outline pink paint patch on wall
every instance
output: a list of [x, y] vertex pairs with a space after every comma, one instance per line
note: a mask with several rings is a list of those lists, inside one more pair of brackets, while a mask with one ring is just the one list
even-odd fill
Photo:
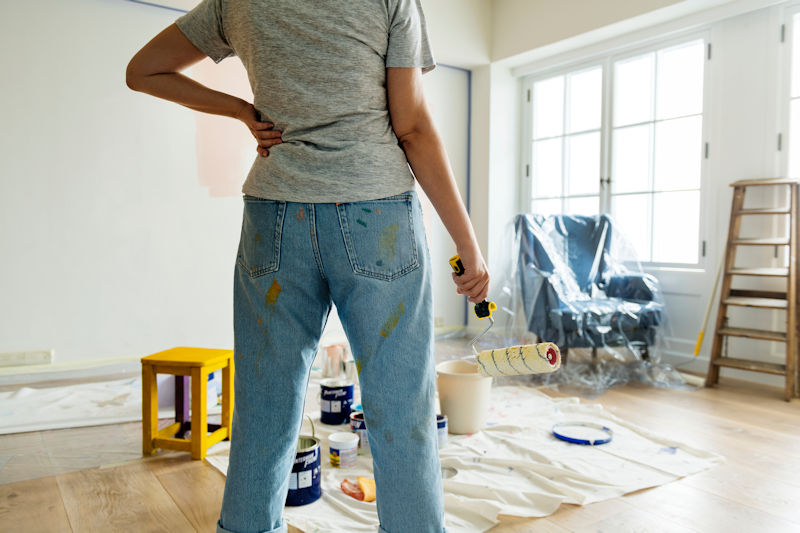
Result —
[[[196, 112], [196, 146], [198, 179], [201, 186], [207, 187], [211, 197], [231, 197], [240, 195], [242, 185], [256, 156], [256, 142], [245, 125], [238, 120], [204, 113]], [[218, 64], [207, 58], [192, 68], [192, 75], [200, 82], [216, 90], [232, 94], [249, 102], [253, 102], [253, 96], [244, 67], [238, 58], [230, 58]]]

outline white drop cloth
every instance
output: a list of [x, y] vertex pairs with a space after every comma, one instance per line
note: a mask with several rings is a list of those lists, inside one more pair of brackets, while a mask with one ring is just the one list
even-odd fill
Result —
[[[645, 488], [660, 485], [704, 470], [724, 460], [718, 455], [693, 448], [622, 420], [595, 404], [582, 405], [577, 398], [553, 399], [535, 389], [524, 387], [493, 387], [488, 428], [469, 436], [449, 435], [449, 443], [440, 450], [442, 466], [456, 469], [456, 475], [444, 480], [446, 524], [449, 533], [484, 532], [498, 523], [498, 514], [525, 517], [542, 517], [555, 512], [561, 503], [588, 504]], [[307, 413], [314, 418], [317, 436], [322, 438], [322, 499], [306, 506], [285, 508], [285, 517], [290, 524], [304, 531], [334, 533], [376, 532], [378, 524], [375, 504], [356, 501], [343, 493], [338, 486], [344, 478], [354, 479], [359, 475], [371, 476], [371, 457], [359, 456], [356, 467], [342, 470], [331, 467], [328, 462], [327, 435], [344, 427], [319, 424], [318, 381], [312, 377], [307, 398]], [[572, 444], [556, 439], [551, 432], [553, 424], [565, 421], [595, 422], [611, 428], [615, 435], [610, 443], [594, 447]], [[229, 446], [225, 443], [213, 448], [207, 460], [224, 474], [227, 469]], [[311, 433], [307, 422], [302, 433]]]
[[[0, 434], [100, 425], [142, 420], [142, 390], [141, 377], [109, 381], [42, 388], [22, 387], [14, 392], [0, 392]], [[221, 409], [217, 404], [216, 395], [213, 391], [214, 381], [209, 383], [209, 399], [208, 414], [219, 414]], [[159, 410], [159, 418], [173, 417], [174, 409]], [[163, 399], [159, 403], [160, 407], [169, 406]], [[175, 404], [171, 397], [170, 404]]]

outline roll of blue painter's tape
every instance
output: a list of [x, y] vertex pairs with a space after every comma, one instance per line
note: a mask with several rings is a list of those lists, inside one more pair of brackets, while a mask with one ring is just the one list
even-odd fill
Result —
[[350, 418], [350, 425], [351, 431], [359, 436], [359, 454], [369, 454], [370, 450], [365, 419], [363, 412], [359, 411], [352, 411]]
[[286, 506], [299, 506], [309, 504], [321, 498], [321, 459], [319, 439], [301, 434], [298, 441], [297, 451], [289, 481], [289, 489], [286, 502]]
[[321, 380], [321, 396], [320, 400], [321, 412], [321, 422], [325, 424], [334, 425], [341, 425], [349, 422], [354, 392], [354, 384], [338, 379], [333, 378]]

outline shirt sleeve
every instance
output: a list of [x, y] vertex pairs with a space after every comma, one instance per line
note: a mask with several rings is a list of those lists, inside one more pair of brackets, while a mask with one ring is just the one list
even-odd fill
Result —
[[175, 21], [176, 25], [196, 47], [211, 58], [217, 63], [228, 57], [235, 55], [234, 51], [225, 36], [222, 17], [222, 0], [202, 0], [196, 7]]
[[435, 68], [435, 62], [429, 40], [423, 11], [419, 0], [396, 0], [388, 3], [394, 8], [390, 10], [389, 38], [385, 63], [387, 67], [421, 67], [423, 72], [427, 72]]

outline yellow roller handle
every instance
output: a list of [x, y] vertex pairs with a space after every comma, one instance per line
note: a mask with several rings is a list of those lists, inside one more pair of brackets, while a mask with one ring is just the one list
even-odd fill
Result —
[[[491, 317], [493, 312], [497, 309], [496, 303], [486, 300], [485, 300], [474, 305], [474, 309], [475, 315], [479, 318]], [[465, 271], [459, 255], [457, 254], [449, 259], [449, 262], [456, 276], [461, 276]]]

